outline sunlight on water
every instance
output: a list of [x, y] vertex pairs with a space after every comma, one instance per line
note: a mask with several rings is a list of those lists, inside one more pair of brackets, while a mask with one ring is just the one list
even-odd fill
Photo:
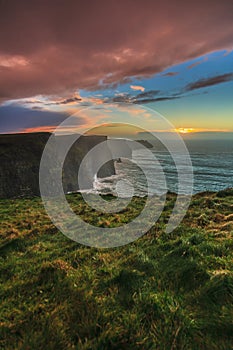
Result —
[[[198, 150], [195, 146], [195, 150], [190, 149], [190, 154], [193, 166], [194, 176], [194, 186], [193, 193], [208, 191], [218, 191], [226, 188], [233, 187], [233, 153], [230, 147], [230, 151], [226, 152], [218, 149], [216, 143], [216, 150], [212, 147], [211, 151], [200, 145]], [[95, 178], [94, 187], [90, 192], [99, 193], [108, 193], [117, 194], [121, 197], [127, 197], [132, 194], [132, 190], [130, 186], [127, 186], [127, 183], [121, 181], [117, 186], [119, 180], [125, 180], [132, 183], [134, 187], [134, 195], [143, 196], [147, 194], [147, 186], [144, 174], [137, 166], [127, 159], [122, 159], [121, 162], [115, 162], [116, 171], [116, 175], [103, 179], [99, 179]], [[156, 175], [157, 171], [156, 164], [152, 164], [146, 157], [143, 149], [134, 151], [134, 157], [144, 163], [149, 171], [150, 176], [152, 180], [154, 193], [161, 194], [168, 190], [172, 192], [177, 192], [177, 172], [172, 158], [168, 152], [164, 151], [151, 150], [160, 162], [166, 177], [167, 185], [167, 190], [158, 180]], [[179, 157], [180, 164], [182, 164], [182, 153]], [[185, 166], [183, 170], [185, 173]]]

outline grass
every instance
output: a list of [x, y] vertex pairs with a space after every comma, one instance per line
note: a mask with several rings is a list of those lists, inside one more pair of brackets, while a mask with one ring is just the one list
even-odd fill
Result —
[[[82, 246], [68, 239], [55, 228], [47, 216], [39, 198], [7, 200], [0, 200], [1, 230], [1, 256], [0, 260], [1, 276], [1, 332], [0, 349], [89, 349], [93, 350], [154, 349], [194, 349], [228, 350], [232, 348], [233, 338], [233, 275], [232, 271], [233, 259], [233, 190], [216, 193], [205, 193], [194, 196], [188, 212], [181, 225], [173, 233], [165, 234], [165, 225], [174, 202], [174, 195], [169, 194], [163, 215], [147, 234], [135, 242], [123, 247], [108, 249], [99, 249]], [[87, 221], [96, 225], [107, 227], [117, 226], [133, 218], [142, 208], [144, 199], [134, 198], [129, 207], [120, 214], [104, 215], [94, 211], [83, 202], [81, 195], [69, 195], [69, 200], [75, 211]]]

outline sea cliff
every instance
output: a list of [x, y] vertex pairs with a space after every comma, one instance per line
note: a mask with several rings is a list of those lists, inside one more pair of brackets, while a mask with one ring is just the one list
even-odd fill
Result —
[[[39, 183], [39, 172], [40, 162], [44, 148], [51, 134], [49, 133], [29, 133], [27, 134], [14, 134], [0, 135], [0, 198], [8, 198], [34, 196], [40, 196]], [[64, 163], [63, 172], [63, 187], [65, 192], [79, 190], [78, 179], [77, 173], [81, 162], [84, 156], [96, 145], [106, 140], [107, 136], [99, 136], [94, 135], [90, 136], [80, 136], [78, 140], [74, 142], [67, 155]], [[95, 159], [90, 158], [88, 165], [84, 168], [85, 188], [91, 188], [94, 175], [94, 167]], [[115, 174], [114, 160], [110, 160], [102, 166], [98, 173], [98, 177], [107, 177]], [[53, 154], [56, 155], [57, 148], [61, 145], [61, 138], [63, 138], [62, 142], [66, 140], [69, 136], [54, 136], [53, 148]], [[111, 159], [110, 151], [106, 145], [104, 151], [100, 156], [105, 160], [109, 155]]]

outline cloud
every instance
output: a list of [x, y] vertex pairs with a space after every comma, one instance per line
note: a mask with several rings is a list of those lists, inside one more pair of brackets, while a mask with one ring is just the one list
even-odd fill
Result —
[[166, 72], [168, 73], [164, 73], [163, 76], [170, 77], [175, 76], [179, 74], [178, 72]]
[[137, 95], [137, 99], [147, 98], [151, 98], [159, 94], [160, 92], [160, 90], [149, 90], [149, 91], [141, 93]]
[[128, 94], [123, 94], [125, 95], [116, 96], [112, 98], [107, 98], [105, 99], [105, 103], [113, 102], [116, 103], [132, 103], [134, 99], [133, 97]]
[[106, 98], [102, 101], [105, 103], [113, 103], [111, 102], [118, 103], [128, 103], [141, 104], [145, 104], [155, 102], [160, 102], [177, 99], [183, 97], [182, 92], [177, 93], [177, 94], [162, 96], [156, 96], [161, 93], [159, 90], [149, 90], [151, 91], [141, 93], [136, 95], [137, 96], [133, 96], [128, 93], [118, 95], [111, 98]]
[[77, 103], [82, 101], [82, 98], [78, 95], [77, 95], [63, 99], [61, 99], [57, 101], [52, 101], [45, 104], [49, 105], [70, 105], [77, 104]]
[[29, 64], [29, 63], [24, 57], [20, 56], [13, 56], [13, 57], [9, 55], [9, 56], [0, 55], [0, 67], [10, 67], [25, 66]]
[[82, 99], [78, 97], [71, 97], [56, 103], [57, 104], [71, 104], [76, 103], [82, 101]]
[[145, 104], [155, 102], [161, 102], [165, 101], [178, 99], [182, 97], [183, 96], [176, 95], [174, 96], [164, 96], [152, 98], [138, 99], [134, 101], [134, 103], [143, 104]]
[[0, 53], [3, 63], [0, 67], [0, 100], [23, 98], [38, 95], [56, 95], [63, 96], [79, 89], [95, 90], [107, 87], [115, 88], [119, 83], [129, 81], [134, 77], [141, 78], [162, 72], [172, 65], [193, 59], [210, 52], [222, 49], [231, 49], [233, 45], [233, 2], [228, 0], [214, 0], [210, 2], [206, 0], [188, 1], [184, 0], [170, 1], [146, 0], [146, 4], [139, 0], [126, 0], [119, 2], [112, 0], [94, 1], [68, 0], [56, 0], [56, 7], [52, 1], [9, 0], [0, 2]]
[[233, 73], [225, 73], [227, 74], [218, 75], [213, 77], [201, 79], [187, 85], [185, 89], [186, 91], [190, 91], [198, 89], [212, 86], [226, 82], [233, 80]]
[[[22, 131], [28, 129], [41, 128], [41, 130], [46, 127], [55, 127], [61, 123], [69, 116], [65, 113], [54, 112], [45, 110], [38, 110], [27, 108], [17, 105], [10, 105], [8, 106], [0, 106], [0, 133], [9, 133]], [[80, 123], [85, 122], [80, 119]]]
[[[182, 97], [181, 93], [174, 94], [170, 95], [167, 95], [163, 96], [161, 91], [159, 90], [149, 90], [151, 91], [144, 92], [139, 94], [131, 99], [131, 102], [141, 104], [145, 104], [155, 102], [159, 102], [177, 99]], [[161, 96], [158, 96], [159, 95]]]
[[199, 61], [195, 62], [187, 67], [189, 69], [191, 69], [201, 64], [202, 62], [203, 61]]
[[[46, 132], [51, 132], [51, 133], [55, 130], [56, 126], [52, 125], [47, 125], [43, 126], [33, 127], [29, 128], [31, 127], [25, 128], [20, 130], [20, 133], [29, 133]], [[15, 132], [18, 133], [17, 129]]]
[[145, 90], [145, 88], [141, 86], [135, 85], [130, 85], [130, 87], [132, 90], [144, 92]]
[[[206, 56], [201, 59], [195, 62], [188, 66], [186, 67], [189, 69], [191, 69], [207, 61], [208, 61], [208, 57]], [[231, 52], [231, 50], [228, 51]]]

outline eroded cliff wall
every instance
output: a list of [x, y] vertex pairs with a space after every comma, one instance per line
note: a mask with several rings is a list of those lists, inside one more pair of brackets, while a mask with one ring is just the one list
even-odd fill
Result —
[[[41, 157], [46, 143], [51, 135], [50, 133], [33, 133], [29, 134], [18, 134], [0, 135], [0, 198], [6, 198], [32, 196], [36, 196], [40, 195], [39, 186], [39, 169]], [[94, 136], [81, 136], [72, 146], [66, 157], [63, 170], [63, 182], [64, 192], [79, 190], [77, 173], [83, 156], [87, 154], [90, 149], [97, 144], [106, 140], [105, 136]], [[85, 188], [91, 188], [94, 175], [93, 169], [94, 159], [89, 159], [89, 164], [84, 168]], [[115, 169], [113, 159], [102, 167], [98, 174], [99, 177], [106, 177], [115, 174]], [[65, 138], [70, 136], [54, 136], [54, 154], [56, 154], [56, 147], [63, 144], [57, 139], [61, 137]], [[103, 151], [107, 153], [102, 155], [104, 159], [110, 150], [106, 147]]]

